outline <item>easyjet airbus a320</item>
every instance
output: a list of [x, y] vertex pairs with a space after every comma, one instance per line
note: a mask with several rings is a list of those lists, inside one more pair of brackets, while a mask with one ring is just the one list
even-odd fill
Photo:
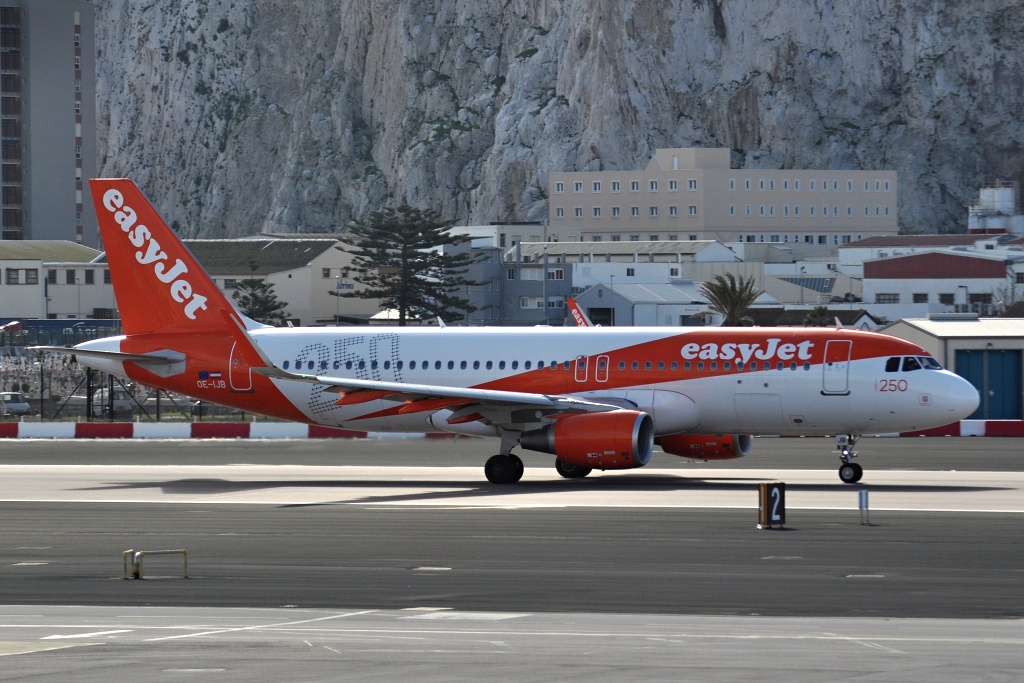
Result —
[[500, 439], [499, 453], [486, 460], [485, 475], [493, 484], [518, 482], [524, 467], [514, 448], [554, 454], [557, 473], [570, 478], [601, 470], [637, 468], [648, 464], [656, 442], [668, 454], [703, 460], [737, 458], [751, 451], [751, 435], [837, 435], [841, 480], [852, 484], [863, 474], [850, 449], [858, 436], [938, 427], [967, 417], [979, 405], [978, 393], [966, 380], [944, 369], [919, 346], [891, 336], [855, 330], [810, 328], [635, 328], [568, 327], [552, 328], [274, 328], [255, 323], [235, 310], [130, 179], [100, 179], [89, 181], [125, 335], [88, 341], [71, 349], [80, 363], [154, 387], [277, 418], [367, 431], [447, 432]]

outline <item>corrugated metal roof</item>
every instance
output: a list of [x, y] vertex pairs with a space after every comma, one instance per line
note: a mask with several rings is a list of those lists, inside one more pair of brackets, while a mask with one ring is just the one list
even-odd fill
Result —
[[[674, 254], [693, 255], [715, 244], [714, 240], [702, 240], [700, 241], [630, 241], [608, 242], [525, 242], [518, 245], [523, 256], [542, 258], [546, 247], [550, 261], [554, 256], [587, 254], [602, 255], [606, 254], [617, 255], [640, 254]], [[508, 251], [514, 252], [515, 246]]]
[[217, 275], [259, 276], [303, 267], [315, 258], [338, 244], [336, 239], [329, 238], [307, 239], [264, 239], [230, 240], [205, 239], [185, 240], [187, 247], [207, 272]]
[[40, 260], [44, 262], [87, 263], [92, 261], [103, 252], [68, 240], [5, 240], [0, 242], [0, 260]]
[[916, 319], [904, 319], [895, 323], [897, 325], [901, 323], [914, 327], [937, 338], [1012, 337], [1024, 337], [1024, 318], [982, 318], [975, 320], [946, 320]]
[[[687, 281], [674, 283], [653, 283], [621, 284], [617, 283], [613, 287], [602, 285], [597, 285], [633, 303], [693, 304], [704, 304], [708, 302], [700, 291], [701, 283]], [[778, 303], [776, 299], [766, 294], [762, 293], [754, 302], [761, 305]]]

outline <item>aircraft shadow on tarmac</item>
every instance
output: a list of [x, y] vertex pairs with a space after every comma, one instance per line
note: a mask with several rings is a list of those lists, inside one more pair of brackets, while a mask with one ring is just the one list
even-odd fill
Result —
[[[479, 480], [423, 481], [367, 480], [265, 480], [183, 479], [166, 481], [126, 482], [87, 488], [82, 490], [123, 490], [160, 488], [165, 495], [218, 495], [265, 490], [294, 488], [349, 489], [387, 489], [395, 491], [394, 495], [371, 495], [336, 501], [340, 503], [391, 503], [499, 497], [505, 494], [530, 495], [583, 492], [708, 491], [756, 491], [758, 483], [766, 480], [759, 477], [741, 477], [691, 478], [669, 475], [624, 474], [611, 477], [596, 476], [577, 480], [521, 481], [512, 486], [495, 485]], [[871, 484], [850, 485], [838, 482], [834, 484], [785, 484], [788, 492], [841, 492], [855, 490], [894, 493], [977, 493], [1004, 490], [1000, 487], [955, 485]], [[334, 504], [325, 500], [307, 503], [283, 505], [281, 507], [297, 507]], [[414, 488], [415, 492], [401, 493]]]

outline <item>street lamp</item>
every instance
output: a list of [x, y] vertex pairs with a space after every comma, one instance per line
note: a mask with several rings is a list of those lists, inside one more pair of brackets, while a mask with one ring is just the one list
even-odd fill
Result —
[[335, 277], [336, 281], [336, 284], [334, 293], [336, 301], [336, 306], [335, 325], [338, 325], [340, 316], [340, 287], [341, 273]]
[[77, 293], [77, 301], [76, 318], [81, 318], [81, 282], [80, 278], [76, 276], [75, 281]]
[[610, 325], [613, 326], [615, 325], [615, 310], [614, 287], [614, 274], [610, 274], [610, 292], [611, 316]]

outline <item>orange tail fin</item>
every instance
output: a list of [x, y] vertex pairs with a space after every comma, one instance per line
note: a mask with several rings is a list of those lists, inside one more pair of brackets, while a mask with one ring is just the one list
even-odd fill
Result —
[[194, 332], [226, 330], [226, 323], [221, 311], [233, 311], [230, 304], [185, 246], [171, 230], [131, 179], [91, 179], [89, 183], [125, 334], [129, 335], [159, 332]]

